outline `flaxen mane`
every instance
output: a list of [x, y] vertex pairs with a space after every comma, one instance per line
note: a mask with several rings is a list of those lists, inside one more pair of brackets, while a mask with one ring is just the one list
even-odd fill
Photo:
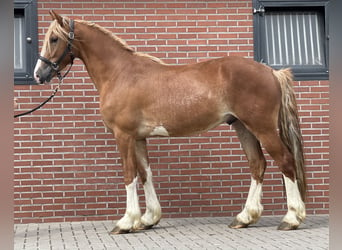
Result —
[[77, 20], [77, 22], [84, 24], [85, 24], [98, 30], [111, 37], [118, 43], [126, 50], [131, 52], [135, 55], [148, 58], [155, 62], [162, 64], [164, 64], [164, 62], [160, 59], [158, 58], [145, 53], [138, 52], [136, 51], [127, 44], [126, 41], [118, 37], [108, 30], [94, 23], [89, 22], [84, 20]]
[[160, 59], [151, 55], [135, 51], [135, 50], [130, 47], [129, 46], [126, 42], [126, 41], [118, 37], [108, 30], [94, 23], [89, 22], [82, 20], [76, 20], [80, 23], [82, 23], [94, 28], [102, 32], [111, 37], [125, 49], [131, 52], [135, 55], [149, 58], [150, 59], [155, 62], [162, 64], [164, 64], [164, 62]]
[[[89, 22], [84, 20], [75, 20], [79, 23], [85, 24], [102, 32], [113, 39], [121, 46], [126, 50], [131, 52], [133, 54], [139, 56], [148, 58], [155, 62], [162, 64], [165, 64], [162, 60], [158, 58], [145, 53], [139, 52], [136, 51], [127, 44], [126, 41], [118, 37], [108, 30], [94, 23]], [[60, 26], [56, 20], [54, 20], [51, 24], [45, 37], [49, 37], [53, 34], [57, 36], [65, 41], [67, 41], [68, 37], [68, 32]], [[46, 43], [46, 47], [49, 53], [51, 52], [51, 48], [50, 43], [48, 39], [45, 39], [44, 43]], [[63, 19], [63, 23], [67, 26], [69, 22], [69, 18], [65, 17]]]

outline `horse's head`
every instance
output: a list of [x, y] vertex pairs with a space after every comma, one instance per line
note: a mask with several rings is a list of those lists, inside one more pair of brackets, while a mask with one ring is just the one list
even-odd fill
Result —
[[74, 56], [72, 43], [74, 39], [74, 24], [73, 20], [66, 18], [62, 17], [53, 11], [51, 9], [50, 14], [53, 20], [46, 34], [40, 56], [35, 67], [34, 71], [34, 75], [37, 82], [41, 84], [48, 82], [56, 75], [60, 78], [60, 71], [64, 69], [68, 64], [73, 62]]

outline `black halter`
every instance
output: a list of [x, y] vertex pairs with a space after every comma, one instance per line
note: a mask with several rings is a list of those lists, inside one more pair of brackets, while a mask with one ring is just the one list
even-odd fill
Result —
[[[44, 62], [52, 68], [56, 73], [60, 83], [58, 84], [61, 84], [63, 79], [69, 72], [73, 64], [73, 62], [75, 58], [74, 54], [72, 52], [72, 43], [74, 39], [74, 21], [70, 19], [69, 25], [70, 29], [69, 35], [68, 38], [68, 43], [66, 48], [63, 53], [60, 57], [56, 62], [52, 62], [46, 58], [42, 56], [39, 55], [38, 58]], [[15, 118], [29, 114], [40, 108], [48, 102], [54, 97], [58, 90], [60, 85], [58, 85], [55, 89], [54, 91], [46, 100], [36, 107], [26, 112], [15, 115], [14, 114], [14, 118]], [[68, 53], [70, 55], [71, 61], [70, 66], [66, 73], [62, 76], [60, 72], [59, 65]]]
[[[74, 39], [74, 22], [71, 18], [69, 22], [70, 31], [68, 37], [68, 43], [66, 48], [63, 53], [56, 62], [53, 62], [46, 58], [40, 55], [37, 57], [44, 62], [49, 66], [55, 71], [60, 81], [68, 74], [73, 64], [75, 57], [72, 51], [72, 43]], [[68, 54], [70, 54], [69, 55], [71, 59], [71, 63], [69, 68], [66, 73], [62, 76], [61, 76], [60, 72], [59, 65]]]

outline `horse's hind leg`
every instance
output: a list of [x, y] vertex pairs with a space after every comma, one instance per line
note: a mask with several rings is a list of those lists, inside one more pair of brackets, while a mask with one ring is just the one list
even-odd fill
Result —
[[144, 214], [141, 218], [141, 222], [140, 229], [150, 229], [160, 221], [161, 215], [161, 208], [153, 185], [152, 178], [152, 172], [148, 160], [148, 156], [146, 146], [146, 139], [137, 141], [136, 148], [137, 165], [139, 174], [141, 178], [143, 185], [145, 194], [146, 206], [146, 210]]
[[293, 155], [289, 151], [281, 140], [276, 130], [277, 129], [272, 130], [270, 129], [263, 133], [258, 136], [261, 142], [267, 151], [275, 161], [282, 173], [284, 178], [287, 200], [288, 211], [278, 228], [280, 230], [289, 230], [296, 229], [305, 218], [306, 214], [305, 209], [305, 205], [301, 197], [298, 186], [296, 178], [296, 169]]
[[233, 222], [228, 227], [235, 228], [242, 228], [246, 227], [250, 224], [256, 223], [260, 217], [263, 210], [263, 206], [261, 204], [262, 185], [264, 173], [266, 166], [266, 161], [262, 152], [259, 141], [256, 138], [240, 121], [235, 121], [233, 124], [241, 143], [243, 149], [247, 157], [249, 164], [251, 172], [251, 184], [249, 192], [245, 206], [243, 210], [238, 214]]

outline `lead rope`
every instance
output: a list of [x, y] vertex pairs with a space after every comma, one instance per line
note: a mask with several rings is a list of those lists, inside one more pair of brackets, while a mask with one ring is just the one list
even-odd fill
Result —
[[39, 109], [52, 99], [56, 94], [57, 93], [64, 78], [69, 72], [73, 64], [73, 59], [69, 67], [69, 68], [63, 76], [62, 76], [60, 72], [57, 72], [57, 76], [59, 80], [59, 82], [57, 86], [54, 90], [53, 92], [46, 100], [36, 107], [28, 111], [18, 114], [14, 115], [14, 118], [20, 117], [26, 115], [27, 115]]
[[20, 117], [26, 115], [27, 115], [39, 109], [52, 99], [58, 91], [60, 86], [60, 84], [58, 84], [58, 85], [50, 96], [46, 100], [36, 107], [28, 111], [18, 114], [14, 115], [14, 118]]

